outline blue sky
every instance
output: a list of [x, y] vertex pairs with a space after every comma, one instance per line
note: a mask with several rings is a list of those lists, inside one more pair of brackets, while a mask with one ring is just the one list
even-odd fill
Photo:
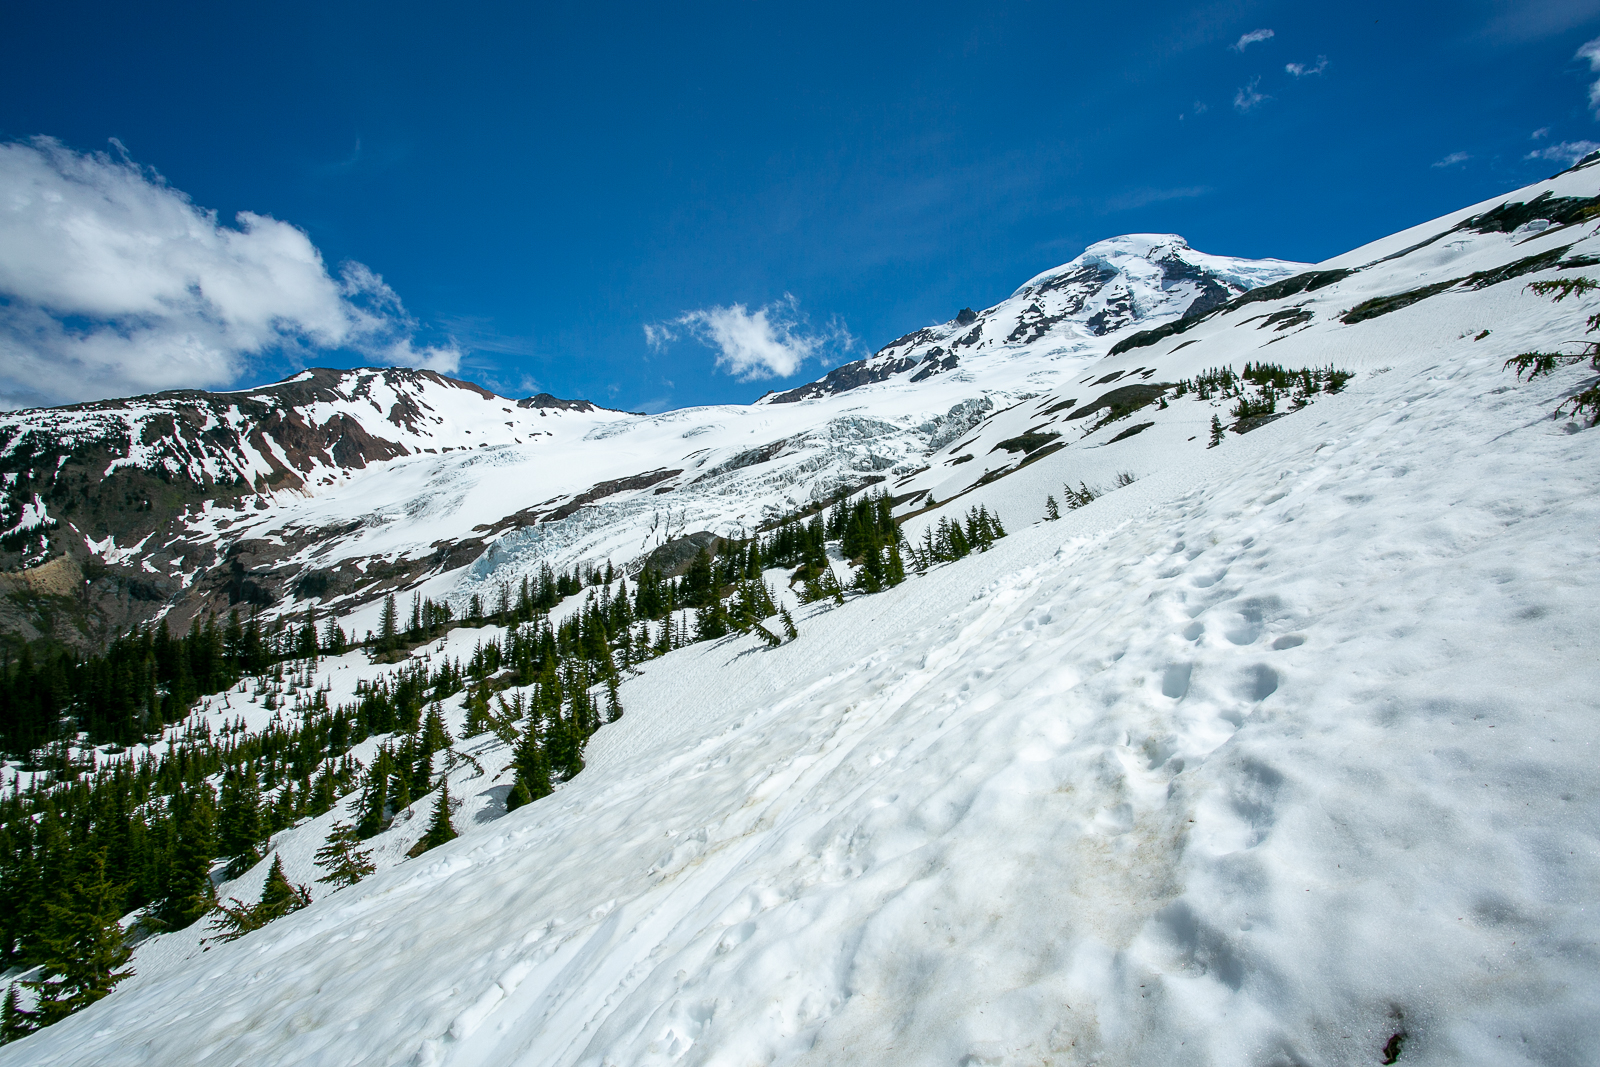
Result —
[[[1550, 174], [1600, 131], [1589, 95], [1600, 62], [1577, 55], [1600, 31], [1600, 0], [1428, 4], [1146, 3], [539, 5], [323, 3], [300, 5], [24, 5], [10, 11], [0, 90], [0, 208], [14, 187], [0, 233], [0, 397], [9, 407], [180, 385], [254, 385], [310, 364], [429, 363], [513, 395], [542, 390], [636, 410], [749, 400], [876, 349], [902, 333], [999, 300], [1028, 278], [1119, 232], [1177, 232], [1208, 253], [1314, 260]], [[56, 235], [86, 233], [66, 262]]]

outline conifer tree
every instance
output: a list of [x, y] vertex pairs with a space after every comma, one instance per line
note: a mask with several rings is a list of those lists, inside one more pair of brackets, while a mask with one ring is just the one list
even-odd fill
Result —
[[1209, 447], [1215, 447], [1222, 443], [1223, 439], [1224, 430], [1219, 417], [1214, 414], [1211, 421]]
[[467, 737], [476, 736], [486, 731], [490, 724], [486, 691], [482, 686], [473, 690], [466, 702], [466, 720], [463, 733]]
[[20, 998], [17, 985], [13, 983], [8, 986], [4, 999], [0, 1003], [0, 1044], [12, 1042], [34, 1031], [36, 1027], [33, 1021], [33, 1013], [24, 1011], [20, 1005]]
[[387, 753], [381, 750], [368, 774], [367, 788], [361, 803], [361, 813], [357, 825], [358, 835], [362, 840], [374, 836], [383, 829], [386, 821], [387, 793]]
[[575, 715], [553, 717], [549, 733], [547, 755], [551, 771], [563, 781], [569, 781], [583, 770], [582, 750], [584, 739]]
[[897, 539], [890, 543], [888, 550], [884, 579], [885, 583], [890, 586], [897, 586], [905, 580], [906, 572], [903, 558], [901, 553], [899, 540]]
[[208, 786], [197, 791], [176, 796], [176, 840], [168, 867], [164, 890], [154, 917], [169, 929], [180, 929], [190, 925], [213, 907], [215, 897], [210, 875], [214, 846], [214, 818]]
[[131, 958], [131, 948], [124, 944], [120, 918], [123, 889], [108, 880], [104, 852], [89, 856], [66, 891], [64, 904], [47, 903], [51, 929], [43, 936], [44, 977], [24, 983], [37, 996], [37, 1006], [30, 1016], [41, 1026], [48, 1026], [106, 996], [118, 983], [131, 976], [132, 971], [118, 971]]
[[353, 826], [337, 821], [331, 829], [327, 839], [316, 854], [315, 864], [328, 873], [316, 880], [341, 888], [356, 884], [365, 877], [374, 873], [375, 868], [370, 859], [370, 852], [356, 849], [360, 839]]
[[618, 679], [616, 673], [612, 672], [607, 675], [605, 680], [607, 697], [607, 703], [605, 723], [613, 723], [619, 720], [623, 714], [623, 709], [618, 688]]
[[782, 620], [785, 636], [790, 640], [795, 640], [798, 636], [797, 627], [786, 605], [780, 611], [780, 615]]
[[378, 651], [387, 653], [399, 645], [399, 629], [397, 607], [392, 592], [384, 599], [378, 636]]
[[701, 547], [692, 561], [684, 576], [683, 585], [690, 606], [701, 607], [708, 606], [717, 599], [711, 556], [705, 547]]
[[337, 623], [336, 618], [330, 617], [323, 637], [322, 644], [323, 651], [329, 655], [342, 655], [346, 650], [347, 641], [346, 636]]
[[309, 894], [301, 887], [296, 887], [290, 884], [283, 869], [280, 855], [275, 857], [263, 886], [261, 898], [257, 906], [259, 913], [269, 921], [310, 903]]
[[226, 877], [235, 879], [261, 859], [258, 845], [262, 837], [261, 802], [253, 768], [243, 766], [230, 771], [223, 780], [217, 824], [217, 850], [219, 855], [230, 858]]
[[428, 831], [422, 840], [416, 854], [433, 849], [454, 839], [457, 835], [450, 818], [450, 801], [448, 789], [448, 780], [444, 780], [438, 790], [435, 807]]
[[392, 777], [394, 788], [391, 801], [392, 809], [397, 816], [412, 805], [411, 775], [407, 771], [407, 767], [402, 763]]
[[288, 913], [308, 906], [312, 901], [305, 886], [295, 886], [289, 882], [283, 869], [280, 855], [276, 856], [263, 885], [260, 900], [254, 905], [245, 904], [237, 898], [230, 898], [231, 905], [218, 905], [219, 915], [212, 920], [211, 929], [219, 931], [212, 940], [222, 942], [232, 941]]
[[517, 778], [506, 800], [506, 811], [514, 811], [521, 806], [550, 795], [550, 759], [530, 726], [517, 744], [514, 760], [517, 767]]
[[413, 770], [411, 779], [412, 789], [417, 795], [424, 795], [430, 790], [433, 776], [433, 757], [424, 750]]
[[1058, 520], [1060, 516], [1059, 504], [1053, 495], [1048, 495], [1045, 508], [1045, 521], [1051, 521]]
[[330, 766], [324, 766], [313, 783], [307, 805], [307, 811], [313, 816], [318, 816], [330, 810], [337, 799], [338, 786]]
[[713, 640], [725, 636], [728, 632], [728, 621], [726, 611], [722, 602], [713, 592], [710, 603], [698, 611], [696, 618], [696, 641]]

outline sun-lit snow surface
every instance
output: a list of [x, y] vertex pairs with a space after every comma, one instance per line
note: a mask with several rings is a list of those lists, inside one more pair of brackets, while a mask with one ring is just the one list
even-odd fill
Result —
[[[672, 653], [621, 687], [627, 715], [591, 741], [588, 770], [549, 798], [497, 819], [507, 753], [495, 743], [451, 775], [464, 839], [397, 865], [427, 813], [377, 841], [387, 870], [237, 942], [201, 952], [191, 932], [154, 939], [134, 959], [140, 974], [98, 1006], [0, 1053], [1, 1063], [583, 1064], [918, 1063], [1340, 1064], [1378, 1062], [1397, 1033], [1402, 1064], [1589, 1064], [1600, 1058], [1600, 943], [1591, 912], [1600, 875], [1600, 771], [1596, 771], [1598, 432], [1549, 415], [1586, 369], [1519, 385], [1501, 366], [1507, 355], [1576, 338], [1595, 301], [1552, 304], [1514, 282], [1441, 295], [1350, 327], [1334, 316], [1366, 296], [1450, 278], [1581, 239], [1571, 255], [1595, 251], [1589, 225], [1552, 234], [1473, 234], [1427, 277], [1402, 258], [1326, 290], [1244, 310], [1092, 370], [1158, 366], [1156, 380], [1245, 359], [1340, 365], [1358, 373], [1345, 392], [1208, 451], [1209, 404], [1175, 400], [1143, 434], [1109, 445], [1116, 424], [954, 502], [998, 509], [1013, 532], [993, 549], [879, 594], [800, 613], [801, 639], [771, 652], [741, 637]], [[1054, 523], [1028, 524], [1064, 480], [1103, 485], [1120, 469], [1141, 479]], [[277, 841], [299, 881], [333, 813]], [[1300, 332], [1263, 331], [1237, 320], [1302, 302], [1316, 315]], [[1455, 217], [1345, 258], [1365, 264], [1455, 223]], [[1559, 180], [1561, 195], [1595, 195], [1597, 167]]]

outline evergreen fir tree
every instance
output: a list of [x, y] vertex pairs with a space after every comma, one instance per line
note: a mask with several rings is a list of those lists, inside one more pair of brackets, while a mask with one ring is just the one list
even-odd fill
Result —
[[24, 983], [39, 999], [32, 1017], [41, 1026], [48, 1026], [106, 996], [118, 984], [133, 973], [119, 970], [131, 957], [131, 948], [124, 944], [120, 919], [124, 890], [107, 879], [104, 852], [90, 855], [67, 890], [65, 904], [47, 903], [51, 928], [43, 938], [45, 977]]
[[442, 708], [438, 701], [434, 701], [431, 705], [422, 726], [420, 739], [424, 752], [430, 754], [450, 747], [453, 741], [444, 722]]
[[507, 799], [507, 812], [550, 794], [552, 790], [551, 783], [550, 764], [543, 746], [539, 742], [532, 727], [522, 735], [514, 751], [514, 764], [516, 772], [512, 790]]
[[717, 599], [711, 556], [703, 546], [695, 556], [684, 576], [683, 585], [689, 606], [700, 607], [708, 606]]
[[1214, 414], [1211, 421], [1210, 436], [1208, 447], [1217, 447], [1223, 440], [1224, 429], [1219, 417]]
[[725, 636], [728, 632], [728, 621], [723, 602], [714, 596], [707, 606], [701, 608], [696, 616], [696, 641], [713, 640]]
[[795, 640], [798, 636], [798, 631], [793, 619], [787, 607], [785, 605], [780, 611], [780, 615], [782, 620], [785, 636], [790, 640]]
[[393, 594], [389, 594], [383, 602], [378, 639], [378, 651], [387, 652], [397, 647], [399, 643], [399, 628], [397, 608]]
[[414, 852], [420, 854], [453, 840], [457, 835], [450, 818], [450, 802], [447, 779], [438, 789], [435, 807], [428, 831]]
[[176, 796], [176, 839], [168, 867], [164, 891], [154, 917], [168, 929], [180, 929], [189, 926], [213, 907], [215, 897], [210, 875], [213, 852], [213, 815], [208, 789]]
[[302, 886], [295, 886], [289, 883], [282, 866], [281, 857], [275, 855], [273, 864], [269, 871], [257, 909], [266, 921], [271, 921], [291, 911], [300, 909], [311, 903], [309, 892]]
[[264, 882], [260, 900], [254, 905], [249, 905], [235, 898], [230, 898], [231, 906], [219, 905], [217, 910], [221, 913], [211, 922], [211, 928], [220, 932], [212, 940], [222, 942], [232, 941], [284, 915], [307, 906], [312, 902], [309, 893], [305, 886], [295, 886], [288, 881], [282, 866], [281, 857], [275, 855], [273, 863]]
[[409, 774], [405, 765], [401, 764], [392, 778], [394, 789], [392, 797], [392, 809], [397, 816], [406, 809], [410, 807], [412, 802], [412, 794]]
[[9, 984], [4, 999], [0, 1003], [0, 1045], [19, 1039], [35, 1030], [36, 1026], [33, 1020], [33, 1013], [24, 1011], [20, 1005], [20, 999], [17, 984]]
[[356, 849], [360, 839], [353, 826], [340, 822], [334, 824], [323, 846], [319, 848], [315, 858], [316, 865], [327, 872], [317, 881], [334, 884], [338, 889], [355, 884], [375, 872], [375, 867], [370, 860], [370, 852]]
[[466, 720], [463, 733], [467, 737], [476, 736], [486, 731], [490, 724], [488, 708], [487, 691], [481, 686], [472, 691], [466, 702]]
[[618, 681], [616, 673], [612, 671], [606, 678], [607, 707], [605, 719], [605, 723], [613, 723], [619, 720], [623, 714], [623, 710], [618, 689]]
[[361, 803], [361, 813], [357, 825], [358, 834], [361, 839], [369, 838], [382, 831], [386, 823], [387, 793], [387, 766], [386, 753], [380, 751], [368, 776], [367, 788]]
[[894, 540], [889, 547], [885, 575], [885, 582], [890, 586], [897, 586], [905, 580], [906, 574], [904, 562], [900, 549], [899, 540]]
[[424, 795], [431, 790], [433, 773], [433, 761], [432, 754], [423, 753], [415, 766], [411, 777], [412, 789], [417, 795]]
[[1053, 495], [1048, 495], [1045, 508], [1045, 521], [1054, 521], [1060, 518], [1059, 504]]
[[554, 717], [549, 731], [547, 754], [552, 773], [564, 781], [569, 781], [583, 770], [582, 750], [584, 739], [574, 715]]
[[322, 642], [323, 651], [329, 655], [341, 655], [346, 651], [347, 641], [346, 636], [337, 624], [337, 620], [330, 616]]
[[248, 765], [231, 770], [223, 780], [217, 824], [217, 852], [228, 859], [227, 878], [236, 878], [260, 860], [258, 845], [262, 837], [261, 802], [253, 770]]

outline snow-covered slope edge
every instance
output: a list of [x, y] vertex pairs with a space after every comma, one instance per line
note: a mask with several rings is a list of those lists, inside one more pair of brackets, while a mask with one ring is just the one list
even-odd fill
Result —
[[[1590, 749], [1597, 700], [1595, 431], [1548, 416], [1584, 371], [1519, 385], [1500, 367], [1509, 352], [1570, 341], [1593, 308], [1538, 299], [1516, 282], [1429, 298], [1377, 319], [1310, 330], [1274, 349], [1331, 359], [1358, 373], [1343, 393], [1217, 447], [1177, 450], [1152, 430], [1105, 449], [1072, 446], [960, 498], [1000, 510], [1014, 531], [993, 549], [881, 594], [800, 618], [801, 639], [769, 653], [740, 638], [674, 652], [622, 686], [627, 716], [594, 737], [588, 770], [557, 793], [239, 941], [145, 973], [103, 1003], [0, 1053], [0, 1062], [397, 1064], [908, 1063], [1364, 1063], [1397, 1051], [1400, 1063], [1586, 1063], [1600, 1050], [1600, 964], [1589, 908], [1600, 872], [1600, 778]], [[1126, 465], [1141, 479], [1054, 523], [1025, 524], [1060, 483]], [[1255, 357], [1264, 334], [1218, 323], [1182, 354], [1213, 366]], [[463, 770], [452, 791], [483, 791]]]

